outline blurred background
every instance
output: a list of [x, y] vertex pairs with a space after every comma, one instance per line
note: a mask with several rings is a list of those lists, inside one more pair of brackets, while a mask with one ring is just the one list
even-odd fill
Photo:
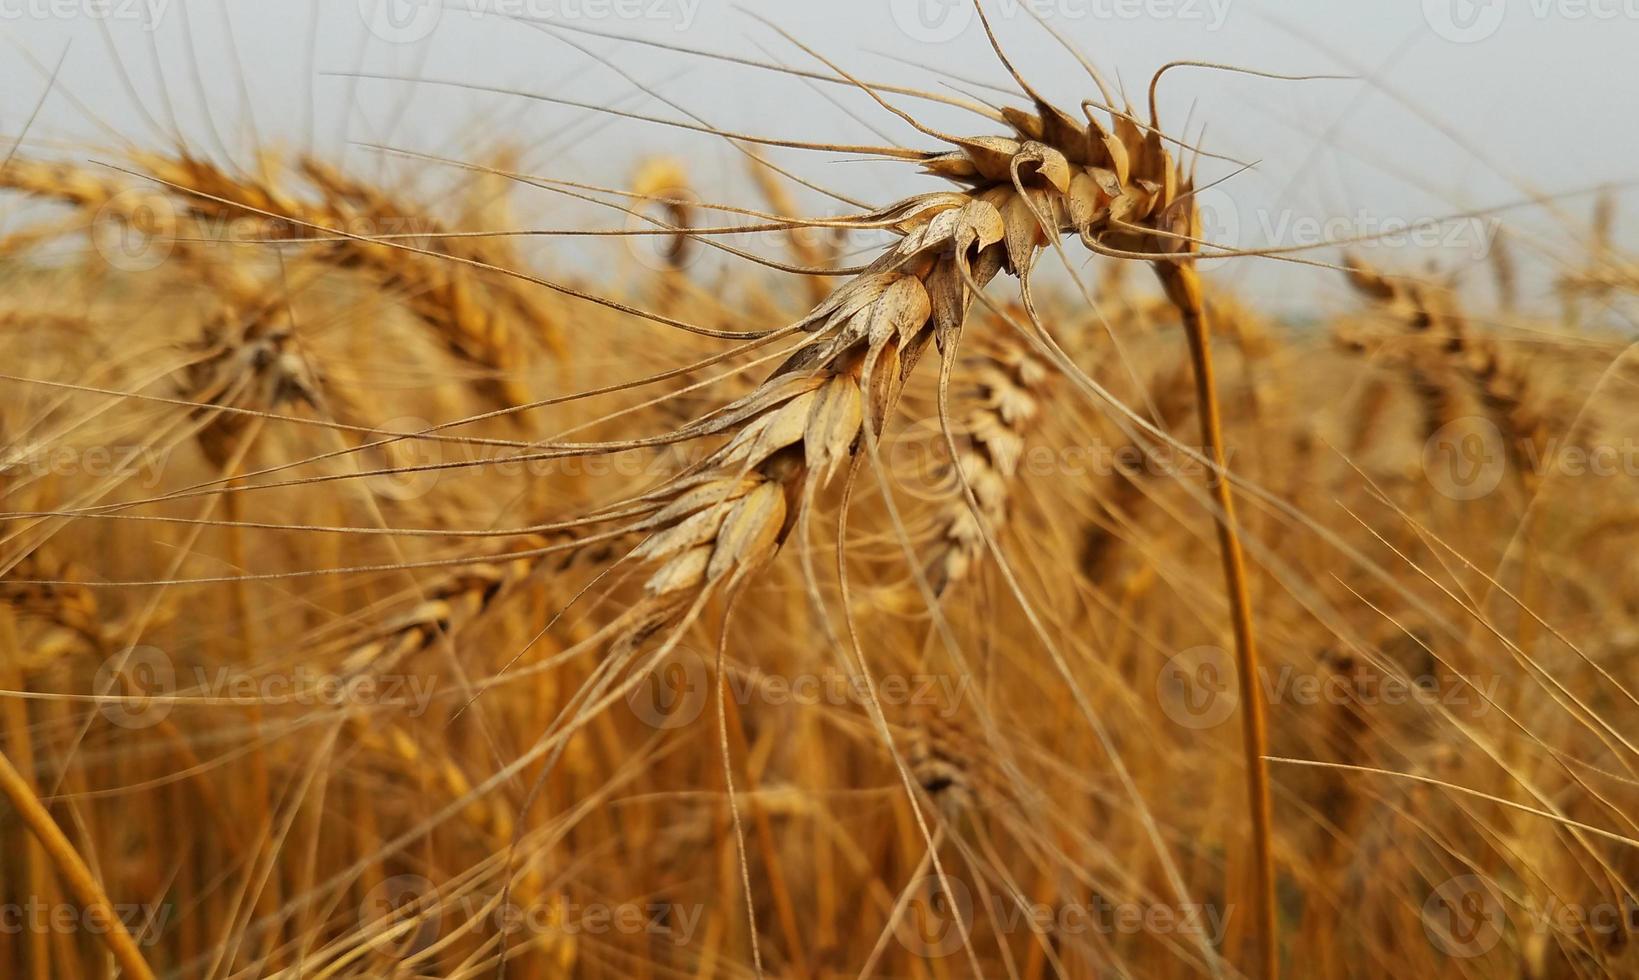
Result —
[[[378, 145], [474, 162], [513, 150], [519, 171], [567, 179], [627, 179], [638, 159], [664, 151], [693, 161], [691, 180], [704, 196], [745, 201], [749, 192], [743, 157], [722, 139], [502, 92], [531, 93], [678, 120], [692, 114], [715, 127], [774, 137], [922, 145], [928, 141], [861, 92], [661, 48], [671, 45], [824, 70], [771, 23], [867, 80], [916, 84], [942, 77], [945, 90], [998, 101], [1006, 78], [966, 0], [845, 0], [741, 6], [717, 0], [365, 0], [202, 3], [185, 0], [0, 0], [0, 25], [15, 56], [0, 60], [0, 132], [11, 142], [27, 127], [26, 152], [90, 156], [128, 140], [140, 145], [185, 144], [193, 153], [244, 166], [257, 146], [312, 150], [372, 177], [394, 167]], [[1194, 68], [1166, 77], [1158, 100], [1169, 129], [1252, 168], [1213, 158], [1201, 161], [1206, 180], [1228, 178], [1201, 197], [1214, 240], [1244, 248], [1303, 246], [1367, 235], [1454, 272], [1484, 262], [1499, 226], [1517, 235], [1523, 300], [1546, 300], [1556, 255], [1587, 241], [1594, 188], [1626, 182], [1639, 147], [1631, 121], [1639, 111], [1639, 69], [1630, 55], [1639, 32], [1637, 0], [1413, 0], [1392, 4], [1231, 0], [996, 0], [987, 6], [1002, 44], [1032, 84], [1070, 108], [1098, 91], [1048, 27], [1075, 45], [1142, 108], [1151, 73], [1172, 59], [1208, 60], [1276, 74], [1351, 74], [1352, 80], [1279, 81]], [[925, 184], [908, 168], [831, 153], [773, 149], [773, 159], [823, 185], [883, 203]], [[1235, 280], [1268, 288], [1289, 315], [1322, 314], [1341, 294], [1337, 278], [1282, 262], [1231, 263]], [[586, 217], [562, 197], [527, 191], [520, 216], [558, 224]], [[947, 107], [896, 99], [929, 125], [986, 133], [988, 126]], [[436, 194], [438, 177], [467, 180], [459, 169], [419, 166], [414, 180]], [[813, 194], [805, 202], [817, 214], [842, 207]], [[1632, 228], [1618, 219], [1615, 239], [1632, 244]], [[670, 105], [639, 87], [663, 88]], [[15, 226], [13, 201], [0, 229]], [[1335, 262], [1335, 248], [1311, 256]]]

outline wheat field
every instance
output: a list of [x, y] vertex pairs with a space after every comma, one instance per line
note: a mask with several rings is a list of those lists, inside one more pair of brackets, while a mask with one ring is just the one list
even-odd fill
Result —
[[[637, 141], [639, 165], [568, 173], [526, 164], [506, 133], [444, 154], [370, 143], [371, 167], [271, 139], [227, 156], [198, 142], [60, 146], [28, 135], [29, 104], [8, 96], [0, 201], [0, 876], [0, 977], [27, 978], [1297, 977], [1639, 977], [1639, 573], [1639, 451], [1631, 338], [1639, 267], [1622, 248], [1619, 189], [1521, 202], [1570, 228], [1567, 245], [1505, 227], [1461, 268], [1359, 233], [1294, 244], [1225, 243], [1204, 200], [1246, 166], [1157, 103], [1157, 86], [1251, 71], [1275, 92], [1329, 80], [1247, 66], [1178, 63], [1122, 84], [1071, 38], [1082, 105], [1054, 103], [1017, 50], [1033, 23], [973, 4], [989, 52], [983, 84], [928, 71], [924, 85], [887, 85], [860, 73], [861, 51], [823, 50], [753, 11], [748, 22], [785, 53], [667, 50], [789, 80], [858, 112], [853, 142], [726, 130], [633, 78], [649, 101], [587, 106], [579, 141]], [[866, 200], [828, 189], [787, 163], [806, 154], [871, 160], [901, 173], [908, 195]], [[1337, 302], [1299, 314], [1237, 270], [1262, 263], [1332, 287]], [[720, 142], [725, 156], [691, 158], [684, 135]]]

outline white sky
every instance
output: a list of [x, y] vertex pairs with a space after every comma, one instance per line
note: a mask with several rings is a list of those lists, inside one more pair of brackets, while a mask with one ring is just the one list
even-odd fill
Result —
[[[29, 133], [24, 152], [107, 157], [118, 136], [145, 147], [163, 147], [173, 119], [194, 151], [247, 163], [254, 142], [300, 149], [311, 138], [323, 154], [369, 173], [382, 162], [360, 140], [480, 161], [497, 141], [528, 147], [521, 168], [544, 175], [623, 185], [636, 158], [660, 152], [684, 158], [703, 194], [750, 202], [741, 159], [720, 140], [636, 122], [601, 120], [582, 110], [437, 85], [342, 77], [353, 70], [517, 88], [674, 118], [678, 111], [644, 96], [606, 66], [513, 15], [816, 68], [815, 63], [748, 12], [754, 10], [864, 78], [937, 87], [947, 71], [968, 91], [1008, 81], [965, 0], [777, 0], [475, 0], [322, 0], [0, 0], [0, 30], [24, 56], [0, 57], [0, 133], [8, 147], [36, 106], [51, 65], [66, 56], [59, 82]], [[1365, 80], [1281, 82], [1188, 69], [1169, 74], [1162, 89], [1163, 124], [1176, 134], [1188, 116], [1193, 140], [1204, 123], [1210, 150], [1260, 165], [1230, 180], [1210, 201], [1220, 236], [1247, 246], [1379, 230], [1463, 210], [1630, 180], [1639, 168], [1639, 0], [985, 0], [1003, 43], [1029, 80], [1069, 108], [1097, 93], [1083, 71], [1020, 6], [1029, 3], [1141, 102], [1151, 72], [1169, 59], [1206, 59], [1283, 73], [1356, 73]], [[809, 83], [645, 47], [578, 36], [587, 45], [718, 126], [773, 136], [858, 142], [880, 141], [865, 122], [907, 146], [930, 143], [857, 91]], [[775, 158], [812, 179], [881, 203], [932, 185], [904, 165], [846, 161], [838, 154], [775, 150]], [[1522, 262], [1530, 262], [1533, 241], [1564, 257], [1586, 227], [1590, 197], [1504, 214]], [[1301, 309], [1337, 302], [1336, 274], [1239, 261], [1226, 273]], [[1492, 228], [1480, 221], [1432, 236], [1447, 265], [1470, 265], [1485, 253]], [[897, 100], [938, 127], [988, 133], [990, 124], [940, 107]], [[562, 224], [568, 211], [536, 194], [531, 219]], [[1203, 174], [1223, 177], [1231, 165], [1205, 160]], [[1427, 256], [1409, 254], [1383, 262], [1419, 266]], [[816, 211], [842, 209], [814, 196]]]

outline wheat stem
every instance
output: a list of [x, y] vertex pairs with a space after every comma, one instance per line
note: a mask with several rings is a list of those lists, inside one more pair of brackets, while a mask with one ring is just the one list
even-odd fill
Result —
[[1278, 973], [1271, 805], [1267, 764], [1268, 742], [1265, 707], [1259, 682], [1259, 662], [1243, 550], [1236, 519], [1223, 442], [1221, 413], [1210, 346], [1210, 326], [1197, 273], [1190, 261], [1160, 262], [1155, 266], [1169, 297], [1178, 308], [1186, 329], [1195, 376], [1202, 444], [1214, 467], [1210, 482], [1219, 510], [1217, 526], [1225, 583], [1229, 593], [1235, 642], [1248, 801], [1255, 859], [1256, 921], [1259, 952], [1259, 977], [1274, 980]]
[[0, 750], [0, 789], [11, 803], [23, 822], [38, 840], [71, 891], [86, 908], [88, 916], [99, 926], [98, 932], [124, 974], [132, 980], [154, 980], [154, 975], [143, 958], [135, 942], [82, 858], [51, 817], [48, 811], [4, 752]]

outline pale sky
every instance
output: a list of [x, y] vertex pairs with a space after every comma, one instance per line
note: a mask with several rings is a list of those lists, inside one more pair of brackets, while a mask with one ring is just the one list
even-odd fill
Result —
[[[764, 16], [861, 78], [1002, 97], [985, 85], [1008, 83], [967, 0], [746, 0], [419, 0], [0, 0], [0, 31], [23, 56], [0, 58], [0, 135], [8, 148], [34, 110], [52, 66], [64, 58], [58, 86], [45, 101], [21, 151], [104, 158], [124, 140], [161, 148], [175, 127], [195, 152], [246, 163], [253, 145], [306, 146], [369, 174], [382, 162], [363, 141], [478, 161], [501, 141], [527, 148], [520, 168], [548, 176], [624, 185], [636, 159], [661, 152], [683, 158], [702, 194], [750, 203], [741, 157], [720, 139], [508, 96], [435, 84], [345, 77], [356, 71], [520, 89], [681, 120], [680, 111], [643, 95], [619, 74], [558, 38], [572, 37], [718, 127], [765, 135], [846, 142], [931, 143], [856, 89], [827, 86], [628, 43], [538, 30], [522, 18], [815, 68], [823, 67], [757, 19]], [[1359, 80], [1290, 82], [1187, 69], [1167, 75], [1160, 97], [1164, 128], [1221, 154], [1256, 164], [1207, 198], [1220, 238], [1247, 246], [1304, 243], [1413, 225], [1391, 263], [1420, 264], [1435, 253], [1449, 265], [1473, 265], [1485, 255], [1496, 227], [1491, 218], [1432, 228], [1416, 224], [1459, 211], [1631, 180], [1639, 169], [1639, 0], [984, 0], [1004, 47], [1030, 81], [1069, 109], [1097, 93], [1086, 74], [1026, 10], [1055, 25], [1140, 104], [1153, 69], [1175, 58], [1225, 62], [1273, 73], [1353, 73]], [[773, 157], [817, 182], [882, 203], [935, 185], [903, 164], [862, 162], [838, 154], [780, 150]], [[1525, 263], [1537, 242], [1563, 258], [1586, 227], [1591, 197], [1501, 214]], [[1337, 302], [1336, 274], [1239, 261], [1227, 275], [1297, 306]], [[989, 133], [991, 124], [945, 107], [895, 100], [937, 127]], [[541, 222], [571, 214], [558, 201], [531, 200], [530, 218]], [[1208, 160], [1203, 175], [1225, 177], [1234, 165]], [[1624, 243], [1638, 239], [1627, 220], [1619, 228]], [[842, 206], [805, 197], [820, 212]]]

